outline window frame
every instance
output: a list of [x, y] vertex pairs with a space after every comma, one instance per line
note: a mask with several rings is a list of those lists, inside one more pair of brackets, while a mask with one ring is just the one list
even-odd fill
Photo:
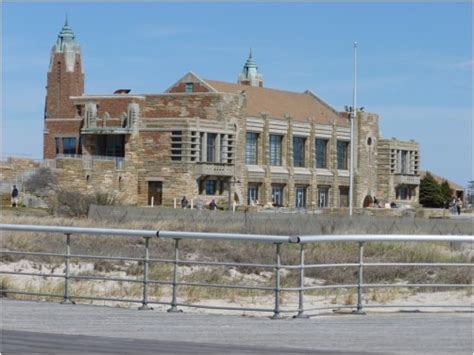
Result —
[[[293, 136], [293, 166], [296, 167], [305, 167], [305, 155], [306, 141], [306, 137], [298, 136]], [[298, 143], [296, 145], [296, 142], [300, 142]]]
[[246, 165], [257, 165], [258, 163], [258, 149], [259, 137], [259, 133], [255, 132], [247, 132], [246, 135], [245, 157], [245, 161]]
[[[328, 168], [327, 159], [327, 148], [329, 140], [326, 138], [318, 138], [318, 136], [315, 140], [315, 164], [317, 169], [326, 169]], [[324, 143], [320, 146], [317, 142], [321, 142]], [[324, 149], [318, 149], [318, 147], [321, 148], [321, 147]], [[322, 158], [323, 160], [322, 161], [318, 158]]]
[[269, 134], [269, 165], [272, 166], [282, 166], [282, 149], [283, 135], [275, 134]]
[[[336, 145], [337, 170], [348, 170], [349, 160], [349, 153], [348, 155], [349, 146], [350, 142], [345, 140], [337, 140]], [[342, 156], [340, 155], [343, 154]]]

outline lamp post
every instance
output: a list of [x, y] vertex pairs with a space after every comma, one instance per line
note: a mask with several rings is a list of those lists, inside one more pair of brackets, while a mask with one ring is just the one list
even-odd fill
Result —
[[350, 148], [351, 146], [350, 155], [350, 176], [349, 197], [349, 216], [352, 217], [353, 211], [353, 192], [354, 158], [354, 121], [356, 117], [357, 113], [356, 98], [356, 66], [357, 42], [354, 42], [353, 46], [354, 50], [354, 57], [353, 80], [353, 104], [352, 109], [350, 113]]

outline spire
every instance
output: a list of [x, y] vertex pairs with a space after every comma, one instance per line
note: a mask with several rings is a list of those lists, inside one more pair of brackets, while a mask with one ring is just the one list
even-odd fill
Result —
[[263, 87], [263, 77], [258, 71], [258, 67], [256, 63], [253, 59], [253, 55], [252, 48], [250, 48], [248, 59], [244, 65], [242, 72], [239, 76], [238, 84], [240, 84], [261, 87]]
[[65, 48], [65, 46], [69, 45], [72, 47], [76, 44], [75, 40], [74, 42], [75, 36], [71, 28], [68, 23], [68, 17], [66, 13], [65, 21], [64, 25], [58, 36], [58, 38], [56, 44], [56, 51], [62, 52]]

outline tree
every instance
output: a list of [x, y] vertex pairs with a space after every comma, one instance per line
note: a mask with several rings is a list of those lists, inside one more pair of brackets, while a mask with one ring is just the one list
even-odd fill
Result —
[[447, 180], [444, 180], [442, 184], [440, 186], [440, 191], [443, 203], [443, 206], [447, 208], [449, 205], [449, 203], [452, 199], [453, 195], [453, 191], [450, 186]]
[[441, 187], [434, 178], [428, 171], [426, 175], [420, 182], [420, 195], [419, 200], [420, 204], [424, 207], [438, 208], [443, 206], [443, 197], [441, 193]]
[[467, 200], [470, 205], [474, 204], [474, 180], [472, 180], [468, 182], [467, 195]]

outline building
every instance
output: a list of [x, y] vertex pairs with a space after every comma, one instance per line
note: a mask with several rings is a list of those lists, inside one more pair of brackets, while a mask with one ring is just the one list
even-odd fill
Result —
[[[236, 84], [203, 79], [192, 72], [186, 74], [162, 94], [133, 94], [127, 89], [120, 89], [109, 95], [84, 94], [84, 77], [80, 47], [67, 21], [52, 49], [47, 81], [44, 140], [44, 158], [56, 160], [57, 174], [63, 184], [84, 192], [92, 192], [99, 189], [116, 193], [122, 203], [136, 205], [173, 205], [174, 201], [185, 196], [189, 199], [220, 200], [224, 203], [256, 204], [305, 208], [347, 207], [349, 199], [350, 134], [349, 113], [336, 110], [309, 90], [300, 93], [266, 88], [251, 51]], [[379, 136], [378, 115], [359, 111], [355, 123], [354, 142], [355, 146], [354, 207], [361, 207], [368, 196], [377, 196], [382, 203], [398, 200], [417, 202], [419, 181], [419, 149], [417, 143], [383, 139]]]

